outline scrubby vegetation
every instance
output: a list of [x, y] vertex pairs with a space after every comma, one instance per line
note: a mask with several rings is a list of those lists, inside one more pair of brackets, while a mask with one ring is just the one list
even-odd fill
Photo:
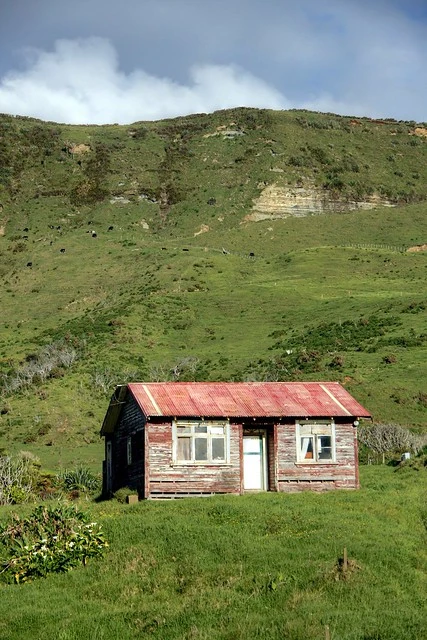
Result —
[[16, 515], [6, 524], [0, 528], [0, 577], [19, 583], [28, 582], [36, 578], [45, 577], [50, 573], [60, 573], [65, 572], [81, 564], [85, 565], [90, 558], [102, 556], [107, 545], [100, 526], [95, 522], [91, 522], [88, 515], [71, 506], [63, 504], [58, 506], [38, 506], [26, 519]]
[[43, 500], [62, 499], [60, 498], [76, 499], [82, 497], [92, 498], [101, 492], [101, 474], [93, 472], [81, 464], [74, 468], [62, 469], [57, 473], [45, 471], [41, 467], [40, 461], [33, 453], [26, 451], [22, 451], [15, 455], [6, 455], [0, 452], [0, 506], [28, 503], [33, 503]]

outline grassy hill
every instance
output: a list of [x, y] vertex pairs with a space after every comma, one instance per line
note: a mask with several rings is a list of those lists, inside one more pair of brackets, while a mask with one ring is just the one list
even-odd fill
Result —
[[0, 446], [12, 451], [26, 448], [40, 455], [43, 463], [55, 468], [82, 461], [99, 469], [101, 454], [98, 432], [113, 384], [131, 379], [258, 380], [339, 379], [378, 420], [397, 422], [424, 431], [427, 423], [427, 251], [417, 250], [427, 243], [427, 130], [423, 123], [372, 120], [298, 111], [279, 112], [251, 109], [236, 109], [157, 122], [142, 122], [127, 126], [68, 126], [0, 115], [0, 300], [2, 329], [0, 339]]

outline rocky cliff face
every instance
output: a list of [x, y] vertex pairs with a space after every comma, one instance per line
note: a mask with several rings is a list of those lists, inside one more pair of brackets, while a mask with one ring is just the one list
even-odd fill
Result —
[[371, 209], [381, 206], [395, 206], [389, 201], [382, 199], [378, 196], [373, 196], [363, 201], [356, 201], [338, 197], [333, 197], [330, 192], [314, 187], [283, 187], [273, 184], [264, 188], [259, 197], [254, 202], [252, 212], [245, 217], [244, 221], [257, 221], [289, 217], [293, 216], [300, 217], [315, 214], [319, 214], [331, 212], [346, 212], [361, 209]]

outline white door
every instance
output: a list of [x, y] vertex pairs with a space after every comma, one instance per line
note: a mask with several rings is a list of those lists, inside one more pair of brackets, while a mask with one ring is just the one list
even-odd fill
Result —
[[266, 486], [266, 456], [265, 435], [262, 434], [243, 436], [243, 455], [244, 459], [243, 470], [244, 477], [243, 484], [245, 490], [265, 490]]

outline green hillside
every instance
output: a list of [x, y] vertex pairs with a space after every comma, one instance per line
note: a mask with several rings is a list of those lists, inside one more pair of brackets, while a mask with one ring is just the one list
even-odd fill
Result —
[[128, 379], [163, 380], [340, 380], [379, 421], [393, 421], [418, 430], [427, 429], [427, 251], [422, 250], [427, 241], [427, 127], [422, 123], [371, 120], [299, 111], [277, 112], [252, 109], [236, 109], [157, 122], [141, 122], [128, 126], [68, 126], [0, 115], [0, 261], [1, 287], [0, 386], [0, 448], [32, 450], [52, 468], [83, 461], [98, 468], [102, 457], [98, 431], [113, 386]]

